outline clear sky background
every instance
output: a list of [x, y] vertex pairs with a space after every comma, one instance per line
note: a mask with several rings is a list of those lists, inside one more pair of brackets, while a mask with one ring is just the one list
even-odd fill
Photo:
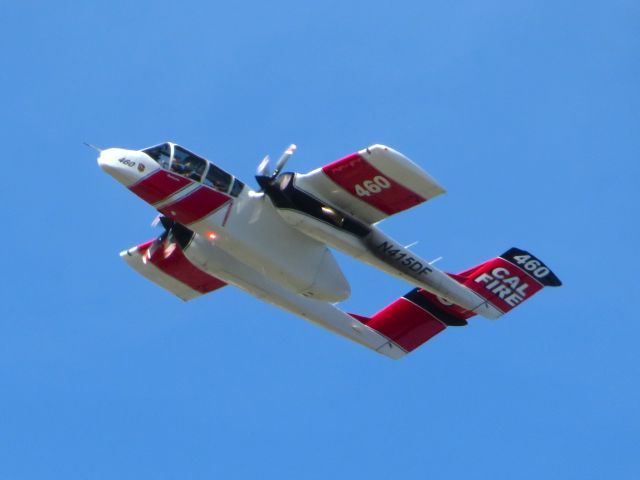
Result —
[[[579, 2], [501, 1], [145, 2], [27, 2], [1, 2], [0, 133], [4, 171], [0, 196], [4, 205], [0, 339], [0, 480], [43, 479], [367, 478], [558, 479], [640, 479], [639, 255], [640, 4], [636, 1]], [[546, 290], [496, 323], [475, 318], [467, 328], [449, 329], [397, 363], [229, 288], [185, 304], [136, 274], [119, 259], [118, 252], [160, 234], [149, 226], [156, 212], [97, 168], [96, 155], [81, 142], [136, 149], [169, 140], [185, 145], [255, 186], [254, 169], [265, 153], [275, 157], [292, 141], [300, 147], [288, 167], [303, 173], [373, 143], [385, 143], [408, 155], [447, 188], [448, 194], [384, 222], [385, 230], [426, 258], [444, 257], [438, 267], [457, 272], [515, 246], [530, 250], [548, 264], [566, 285]], [[369, 315], [412, 288], [339, 255], [354, 292], [345, 308]]]

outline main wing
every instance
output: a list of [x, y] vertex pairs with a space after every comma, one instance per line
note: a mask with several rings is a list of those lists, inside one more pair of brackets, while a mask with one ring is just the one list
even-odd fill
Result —
[[186, 245], [186, 250], [181, 246], [179, 241], [172, 241], [167, 238], [160, 237], [121, 252], [120, 255], [127, 264], [146, 278], [185, 301], [190, 300], [223, 287], [227, 283], [205, 271], [189, 258], [188, 247], [190, 243]]
[[171, 235], [164, 235], [159, 238], [134, 247], [121, 253], [121, 257], [134, 269], [150, 280], [184, 300], [189, 300], [218, 289], [228, 284], [235, 286], [259, 299], [288, 311], [329, 330], [365, 346], [391, 358], [401, 358], [406, 352], [378, 331], [360, 322], [353, 316], [341, 310], [331, 303], [306, 297], [288, 289], [229, 254], [204, 237], [192, 233], [187, 237], [188, 228], [173, 226]]
[[444, 188], [435, 180], [405, 156], [389, 147], [382, 145], [373, 145], [306, 174], [296, 174], [294, 182], [297, 187], [369, 224], [376, 223], [390, 216], [413, 207], [445, 192]]

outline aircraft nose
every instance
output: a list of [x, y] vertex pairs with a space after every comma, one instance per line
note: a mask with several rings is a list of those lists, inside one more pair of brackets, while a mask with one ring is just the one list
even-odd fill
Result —
[[139, 161], [135, 156], [136, 152], [118, 148], [111, 148], [102, 151], [98, 157], [97, 162], [101, 169], [121, 183], [128, 186], [138, 181], [145, 167], [140, 167]]
[[107, 173], [111, 174], [116, 169], [117, 165], [117, 159], [115, 154], [114, 149], [107, 149], [101, 151], [98, 157], [97, 162], [101, 169]]

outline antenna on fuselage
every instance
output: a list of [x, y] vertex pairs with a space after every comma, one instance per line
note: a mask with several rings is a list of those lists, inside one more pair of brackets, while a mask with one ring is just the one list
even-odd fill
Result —
[[92, 144], [85, 142], [83, 142], [83, 144], [95, 150], [99, 153], [101, 153], [104, 149], [98, 147]]

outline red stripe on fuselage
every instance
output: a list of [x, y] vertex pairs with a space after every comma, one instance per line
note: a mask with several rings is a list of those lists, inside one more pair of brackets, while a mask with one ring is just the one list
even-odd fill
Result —
[[155, 204], [167, 198], [192, 183], [189, 179], [176, 175], [170, 173], [164, 170], [159, 170], [142, 179], [135, 184], [129, 187], [131, 191], [150, 204]]
[[383, 309], [368, 320], [365, 324], [386, 336], [407, 351], [413, 350], [446, 328], [446, 326], [430, 313], [404, 298], [400, 298]]
[[184, 254], [181, 248], [176, 244], [167, 244], [165, 243], [155, 250], [149, 261], [166, 274], [185, 284], [191, 288], [199, 292], [204, 294], [220, 288], [226, 285], [226, 283], [194, 266]]
[[176, 201], [163, 207], [158, 210], [164, 215], [175, 220], [184, 225], [188, 225], [209, 215], [229, 201], [230, 197], [207, 187], [202, 186], [192, 192]]
[[[323, 167], [323, 172], [334, 182], [355, 197], [385, 213], [390, 216], [424, 202], [425, 198], [415, 193], [389, 177], [377, 169], [357, 152]], [[376, 177], [382, 177], [387, 182], [376, 183]], [[374, 193], [365, 186], [365, 182], [369, 185], [374, 185], [371, 190], [379, 190]], [[357, 184], [359, 186], [360, 196], [356, 190]]]

